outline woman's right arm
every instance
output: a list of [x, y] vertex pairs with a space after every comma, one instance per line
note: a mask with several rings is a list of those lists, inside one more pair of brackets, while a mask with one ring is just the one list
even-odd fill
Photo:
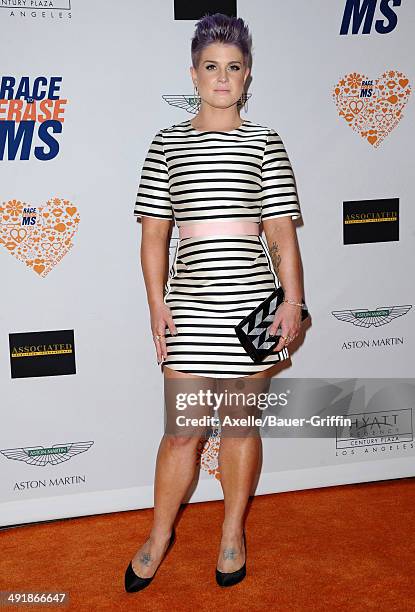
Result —
[[[173, 335], [177, 333], [170, 309], [164, 302], [164, 288], [168, 278], [169, 266], [169, 254], [168, 247], [172, 222], [168, 220], [142, 216], [142, 233], [140, 255], [150, 314], [152, 335], [156, 348], [158, 364], [168, 355], [164, 335], [167, 326]], [[153, 338], [156, 334], [163, 336], [159, 342]]]

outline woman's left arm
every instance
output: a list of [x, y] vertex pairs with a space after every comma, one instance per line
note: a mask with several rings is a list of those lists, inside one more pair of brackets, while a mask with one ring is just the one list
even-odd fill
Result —
[[[303, 279], [303, 272], [296, 229], [291, 216], [283, 216], [279, 218], [266, 219], [262, 221], [273, 266], [282, 286], [286, 299], [296, 302], [301, 303], [304, 296]], [[273, 336], [281, 325], [283, 336], [288, 336], [292, 339], [287, 342], [281, 337], [273, 352], [279, 351], [298, 335], [301, 327], [301, 307], [285, 302], [278, 307], [272, 324], [268, 330]]]

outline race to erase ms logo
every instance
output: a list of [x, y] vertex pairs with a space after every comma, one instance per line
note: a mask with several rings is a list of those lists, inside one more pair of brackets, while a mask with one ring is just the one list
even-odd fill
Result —
[[0, 161], [25, 161], [33, 159], [45, 162], [55, 159], [59, 155], [60, 145], [60, 135], [63, 131], [64, 115], [68, 100], [61, 95], [62, 76], [46, 76], [28, 77], [2, 76], [0, 83]]
[[411, 93], [411, 87], [408, 77], [403, 73], [397, 70], [387, 70], [380, 77], [374, 78], [367, 75], [354, 72], [343, 76], [334, 87], [332, 95], [336, 105], [339, 116], [343, 118], [350, 127], [375, 148], [379, 146], [405, 116], [403, 112]]
[[70, 201], [54, 197], [44, 204], [37, 206], [16, 200], [0, 203], [0, 246], [41, 277], [45, 277], [61, 260], [73, 246], [72, 241], [77, 231], [80, 219], [77, 207], [73, 206]]
[[[13, 76], [2, 76], [0, 83], [0, 158], [1, 162], [37, 161], [46, 162], [56, 158], [60, 150], [60, 136], [63, 130], [64, 117], [67, 101], [61, 94], [62, 77], [58, 76], [48, 77], [44, 76], [32, 77], [24, 76], [17, 78]], [[36, 204], [15, 199], [0, 202], [0, 246], [40, 276], [44, 277], [57, 265], [73, 246], [72, 241], [77, 231], [80, 220], [78, 209], [68, 200], [54, 196], [44, 203]]]

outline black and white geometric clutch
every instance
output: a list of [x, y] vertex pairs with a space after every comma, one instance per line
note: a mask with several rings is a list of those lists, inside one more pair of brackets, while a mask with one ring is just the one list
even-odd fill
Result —
[[[265, 357], [271, 353], [277, 344], [282, 331], [280, 326], [274, 336], [269, 335], [268, 329], [272, 323], [277, 308], [284, 301], [284, 290], [281, 286], [275, 290], [248, 315], [235, 326], [235, 332], [243, 347], [254, 363], [261, 363]], [[310, 315], [304, 301], [302, 299], [302, 321]]]

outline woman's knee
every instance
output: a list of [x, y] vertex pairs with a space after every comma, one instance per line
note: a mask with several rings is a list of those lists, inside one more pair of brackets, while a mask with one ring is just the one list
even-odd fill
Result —
[[195, 436], [190, 436], [166, 434], [165, 433], [164, 438], [166, 444], [170, 450], [189, 449], [196, 448], [201, 438], [201, 435]]

